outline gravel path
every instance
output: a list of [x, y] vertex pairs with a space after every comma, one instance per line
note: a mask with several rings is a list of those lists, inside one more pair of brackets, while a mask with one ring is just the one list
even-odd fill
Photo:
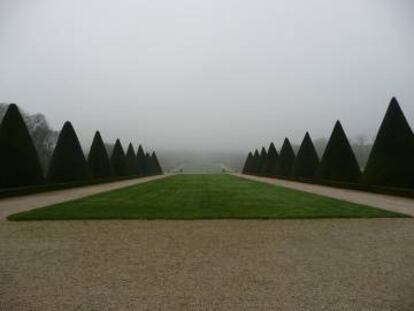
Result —
[[0, 310], [179, 310], [403, 310], [414, 310], [414, 219], [371, 219], [367, 220], [279, 220], [257, 221], [224, 220], [206, 221], [86, 221], [16, 222], [0, 221]]
[[116, 189], [125, 187], [166, 177], [171, 175], [161, 175], [157, 176], [154, 176], [107, 183], [96, 185], [81, 187], [35, 194], [24, 196], [0, 199], [0, 219], [3, 219], [12, 214], [23, 211], [50, 205], [72, 200]]
[[280, 179], [238, 174], [233, 174], [233, 175], [244, 178], [263, 182], [276, 185], [303, 191], [339, 199], [355, 203], [362, 204], [387, 210], [401, 213], [414, 217], [414, 199], [378, 194], [360, 191], [344, 189], [304, 183], [284, 180]]

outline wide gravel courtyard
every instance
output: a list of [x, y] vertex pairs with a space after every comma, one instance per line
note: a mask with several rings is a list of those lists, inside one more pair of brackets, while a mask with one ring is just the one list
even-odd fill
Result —
[[0, 310], [235, 310], [414, 310], [414, 219], [330, 219], [325, 220], [238, 220], [172, 221], [70, 221], [16, 222], [0, 221]]

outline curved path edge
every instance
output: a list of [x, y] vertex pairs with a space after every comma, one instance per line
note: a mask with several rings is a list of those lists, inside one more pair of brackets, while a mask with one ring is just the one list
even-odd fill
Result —
[[10, 215], [20, 212], [33, 209], [47, 206], [77, 199], [105, 192], [143, 183], [168, 177], [172, 174], [166, 174], [154, 176], [137, 178], [114, 182], [100, 184], [69, 189], [46, 192], [18, 197], [6, 198], [0, 200], [0, 219], [4, 219]]
[[235, 173], [231, 175], [243, 178], [289, 188], [297, 190], [316, 194], [341, 200], [365, 205], [399, 213], [414, 217], [414, 199], [378, 194], [354, 190], [336, 188], [320, 185], [310, 184], [273, 178], [263, 177]]

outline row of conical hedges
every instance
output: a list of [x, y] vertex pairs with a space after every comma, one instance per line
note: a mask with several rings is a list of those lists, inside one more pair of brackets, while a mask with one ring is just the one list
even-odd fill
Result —
[[248, 154], [242, 173], [272, 177], [290, 177], [294, 178], [353, 183], [363, 183], [378, 186], [405, 188], [414, 188], [414, 135], [396, 99], [392, 98], [374, 143], [367, 165], [362, 172], [349, 142], [340, 122], [336, 122], [323, 156], [319, 159], [309, 133], [306, 133], [296, 156], [288, 139], [286, 138], [279, 154], [272, 142], [267, 151], [262, 147], [260, 154], [258, 150]]
[[0, 188], [18, 187], [48, 183], [60, 183], [129, 176], [145, 176], [162, 174], [162, 169], [155, 153], [145, 153], [141, 145], [136, 154], [131, 143], [126, 154], [119, 140], [117, 140], [111, 156], [109, 157], [100, 133], [96, 132], [89, 154], [86, 160], [74, 128], [70, 122], [66, 122], [61, 131], [49, 165], [47, 176], [44, 176], [37, 152], [35, 148], [31, 137], [17, 105], [10, 104], [0, 127]]

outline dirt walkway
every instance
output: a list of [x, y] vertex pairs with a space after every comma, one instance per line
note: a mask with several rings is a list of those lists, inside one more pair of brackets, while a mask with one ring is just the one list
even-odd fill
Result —
[[24, 196], [0, 199], [0, 219], [4, 219], [9, 215], [19, 212], [32, 209], [76, 199], [99, 193], [108, 191], [158, 179], [166, 177], [170, 175], [159, 175], [161, 176], [156, 176], [133, 179], [96, 185], [48, 192]]
[[414, 217], [414, 199], [384, 195], [372, 193], [353, 190], [335, 188], [326, 186], [309, 184], [272, 178], [261, 177], [239, 174], [232, 174], [240, 177], [276, 185], [294, 189], [339, 199], [347, 201], [366, 205], [400, 213]]
[[414, 219], [393, 219], [343, 220], [286, 220], [250, 221], [230, 220], [192, 221], [86, 221], [18, 222], [0, 221], [0, 310], [14, 311], [85, 310], [314, 310], [368, 310], [383, 311], [387, 310], [414, 311]]

